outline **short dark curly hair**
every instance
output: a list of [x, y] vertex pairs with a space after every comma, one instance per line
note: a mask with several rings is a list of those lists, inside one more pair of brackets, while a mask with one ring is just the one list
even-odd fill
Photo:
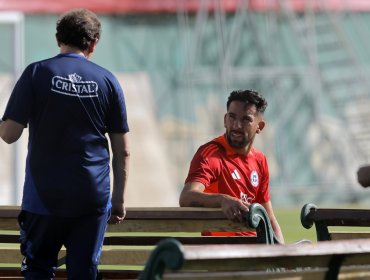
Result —
[[239, 101], [243, 102], [247, 104], [253, 104], [256, 106], [257, 112], [264, 113], [264, 112], [268, 105], [266, 100], [261, 94], [254, 90], [250, 89], [246, 90], [236, 90], [231, 92], [228, 98], [227, 105], [227, 109], [229, 109], [230, 103], [233, 101]]
[[101, 24], [96, 14], [86, 9], [73, 9], [61, 15], [61, 16], [57, 22], [56, 29], [56, 38], [58, 42], [70, 46], [75, 47], [83, 51], [87, 50], [91, 42], [95, 40], [99, 40], [101, 35]]

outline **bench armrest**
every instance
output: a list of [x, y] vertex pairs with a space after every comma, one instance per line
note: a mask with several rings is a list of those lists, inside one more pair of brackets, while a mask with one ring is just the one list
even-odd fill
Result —
[[245, 218], [249, 227], [256, 229], [257, 235], [257, 242], [265, 244], [278, 244], [280, 243], [276, 236], [267, 213], [264, 207], [257, 203], [253, 203], [250, 207], [249, 212], [246, 213]]

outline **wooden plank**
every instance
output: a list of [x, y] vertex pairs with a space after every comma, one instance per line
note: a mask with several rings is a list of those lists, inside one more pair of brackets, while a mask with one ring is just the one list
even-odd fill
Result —
[[[226, 271], [230, 272], [235, 271], [267, 271], [267, 269], [286, 270], [296, 270], [300, 271], [305, 270], [309, 270], [313, 268], [320, 268], [327, 269], [334, 255], [330, 255], [308, 256], [301, 255], [288, 257], [284, 256], [274, 257], [236, 259], [198, 260], [186, 261], [184, 265], [181, 269], [181, 271], [192, 271], [196, 270], [200, 271], [204, 270], [211, 271]], [[343, 268], [353, 266], [361, 266], [360, 271], [370, 271], [369, 262], [370, 264], [370, 253], [354, 253], [356, 254], [344, 255], [344, 261], [339, 265]]]
[[345, 257], [342, 263], [342, 266], [363, 265], [367, 265], [369, 271], [370, 265], [370, 257], [368, 253], [359, 253], [357, 254], [344, 254]]
[[[127, 214], [123, 223], [116, 225], [109, 225], [107, 232], [190, 232], [213, 231], [255, 231], [241, 223], [234, 223], [227, 220], [220, 208], [185, 207], [133, 207], [127, 209]], [[12, 206], [0, 206], [0, 230], [19, 230], [17, 219], [20, 208]], [[139, 221], [147, 221], [144, 223]]]
[[[10, 248], [8, 248], [0, 247], [0, 264], [12, 264], [20, 264], [23, 258], [22, 254], [21, 254], [19, 246], [18, 247]], [[60, 251], [59, 258], [66, 256], [65, 255], [65, 250], [64, 248]], [[0, 266], [0, 270], [2, 270], [2, 269], [1, 265]]]
[[5, 230], [18, 231], [19, 229], [18, 223], [16, 218], [0, 218], [0, 230]]
[[[215, 236], [178, 236], [174, 234], [170, 235], [152, 236], [126, 236], [122, 235], [118, 236], [106, 236], [104, 240], [104, 245], [113, 245], [144, 246], [148, 246], [157, 244], [161, 240], [170, 236], [174, 237], [183, 244], [194, 244], [192, 245], [201, 244], [253, 244], [257, 243], [257, 238], [253, 236], [231, 236], [227, 237]], [[0, 234], [0, 243], [15, 244], [19, 244], [20, 240], [19, 234]]]
[[119, 266], [126, 265], [144, 266], [150, 254], [153, 249], [111, 249], [103, 248], [100, 261], [100, 265], [115, 265]]
[[[120, 270], [104, 269], [104, 268], [99, 270], [100, 274], [102, 275], [102, 279], [106, 280], [111, 279], [121, 279], [119, 280], [126, 279], [124, 280], [133, 279], [137, 279], [140, 272], [136, 270]], [[24, 279], [24, 278], [21, 274], [20, 269], [8, 268], [1, 268], [1, 272], [0, 279], [3, 280], [17, 280]], [[58, 269], [56, 272], [55, 280], [65, 280], [67, 279], [67, 275], [65, 269], [61, 268], [63, 269]]]
[[198, 216], [198, 220], [146, 220], [145, 223], [134, 220], [129, 219], [125, 220], [121, 223], [116, 225], [109, 225], [107, 231], [110, 232], [178, 232], [192, 232], [215, 231], [256, 231], [253, 229], [245, 226], [244, 224], [232, 222], [226, 219], [222, 220], [200, 220]]
[[[220, 208], [191, 207], [126, 207], [126, 219], [135, 219], [133, 220], [142, 219], [179, 219], [188, 220], [199, 219], [200, 216], [207, 219], [225, 219], [224, 215]], [[18, 217], [20, 210], [20, 206], [0, 206], [0, 218], [6, 218], [15, 219]]]
[[[195, 237], [187, 236], [179, 236], [171, 235], [183, 244], [189, 245], [210, 244], [257, 244], [257, 238], [252, 236], [231, 236], [227, 237], [211, 236], [193, 236]], [[146, 246], [154, 245], [168, 236], [106, 236], [104, 240], [104, 245], [129, 245]], [[1, 241], [1, 235], [0, 238]]]
[[[121, 223], [116, 225], [109, 225], [107, 231], [108, 232], [192, 232], [215, 231], [255, 231], [255, 230], [246, 226], [241, 223], [234, 223], [230, 221], [226, 220], [214, 220], [210, 221], [204, 220], [193, 221], [161, 220], [149, 220], [144, 223], [133, 220], [125, 220]], [[0, 219], [0, 230], [19, 230], [18, 224], [16, 224], [13, 220], [9, 219]]]
[[361, 280], [370, 279], [370, 268], [368, 267], [361, 267], [349, 268], [345, 267], [342, 269], [341, 270], [338, 278], [339, 280], [344, 279], [352, 279], [356, 280], [363, 279]]
[[370, 210], [362, 209], [330, 209], [332, 208], [323, 209], [317, 208], [319, 209], [312, 209], [308, 215], [308, 219], [312, 220], [312, 221], [321, 223], [325, 224], [329, 226], [360, 226], [365, 227], [370, 226]]
[[[1, 248], [0, 259], [0, 263], [7, 263], [20, 264], [23, 258], [20, 252], [20, 249], [18, 248]], [[0, 268], [1, 270], [1, 266]]]
[[370, 254], [370, 239], [357, 239], [353, 240], [340, 241], [342, 240], [325, 241], [314, 243], [291, 244], [279, 245], [274, 246], [262, 244], [236, 245], [229, 245], [225, 244], [219, 245], [205, 245], [183, 246], [184, 250], [184, 256], [186, 260], [209, 259], [246, 258], [269, 257], [292, 257], [304, 255], [305, 256], [337, 255], [346, 254], [344, 255], [357, 254]]
[[331, 240], [340, 240], [357, 239], [370, 238], [370, 232], [354, 232], [342, 231], [340, 232], [330, 232]]
[[106, 280], [115, 279], [123, 280], [124, 279], [126, 280], [133, 279], [137, 280], [140, 273], [140, 271], [134, 270], [111, 270], [101, 269], [100, 272], [102, 279]]
[[[120, 249], [114, 249], [107, 247], [103, 247], [102, 251], [100, 265], [144, 265], [152, 249], [148, 248], [142, 249], [124, 248]], [[0, 260], [0, 264], [20, 264], [23, 258], [19, 248], [1, 248]], [[65, 256], [65, 250], [63, 247], [60, 252], [58, 257], [61, 258]], [[2, 269], [0, 265], [0, 270]]]
[[[270, 272], [268, 271], [260, 272], [262, 271], [247, 271], [225, 272], [190, 272], [176, 273], [168, 272], [163, 275], [163, 280], [187, 280], [191, 279], [208, 280], [218, 279], [227, 280], [276, 280], [280, 279], [289, 280], [316, 280], [325, 279], [327, 269], [310, 269], [308, 270], [301, 270], [279, 271]], [[351, 279], [355, 280], [364, 279], [370, 279], [370, 271], [366, 270], [366, 268], [361, 268], [364, 270], [350, 271], [341, 271], [338, 278], [340, 280]]]
[[333, 241], [327, 241], [311, 244], [304, 244], [296, 245], [292, 244], [271, 246], [272, 245], [257, 245], [253, 244], [249, 245], [212, 245], [182, 246], [182, 251], [184, 256], [185, 262], [182, 269], [187, 270], [199, 269], [236, 271], [242, 269], [247, 270], [248, 267], [255, 269], [277, 268], [281, 267], [290, 268], [307, 266], [312, 267], [327, 267], [334, 256], [340, 257], [345, 256], [345, 262], [347, 265], [358, 264], [370, 264], [370, 239], [361, 239], [363, 240]]
[[195, 272], [173, 273], [169, 272], [164, 274], [163, 280], [187, 280], [191, 279], [210, 280], [217, 279], [228, 280], [232, 280], [236, 279], [241, 280], [271, 280], [275, 279], [294, 280], [313, 280], [324, 279], [327, 270], [323, 269], [315, 269], [317, 270], [301, 271], [294, 270], [292, 271], [270, 272], [266, 271], [247, 271], [225, 272]]
[[186, 260], [184, 265], [180, 270], [187, 271], [196, 270], [219, 271], [253, 271], [255, 270], [266, 271], [267, 268], [272, 269], [278, 269], [283, 268], [288, 269], [318, 267], [327, 267], [332, 256], [328, 255], [310, 256], [299, 255], [295, 256], [258, 257], [233, 258], [217, 259], [208, 259]]
[[135, 207], [127, 207], [126, 219], [130, 220], [131, 219], [137, 220], [138, 219], [148, 219], [152, 220], [159, 219], [159, 220], [164, 219], [168, 220], [172, 219], [181, 220], [196, 220], [200, 219], [211, 220], [213, 219], [218, 220], [227, 219], [220, 208], [191, 207]]
[[[329, 240], [364, 238], [370, 238], [370, 234], [362, 233], [357, 233], [359, 227], [370, 227], [370, 210], [366, 209], [351, 209], [329, 208], [319, 208], [315, 205], [309, 203], [304, 205], [301, 211], [301, 222], [304, 227], [308, 229], [315, 225], [317, 238], [318, 241]], [[345, 233], [339, 232], [339, 227], [343, 227], [354, 228], [351, 234], [351, 229], [346, 229]]]
[[21, 206], [15, 206], [4, 205], [0, 206], [0, 216], [6, 218], [17, 218], [19, 214], [21, 208], [19, 207]]
[[[171, 241], [167, 242], [162, 242], [156, 249], [154, 256], [158, 256], [158, 259], [152, 259], [154, 264], [163, 262], [170, 268], [178, 270], [180, 279], [203, 279], [201, 275], [206, 279], [211, 279], [210, 274], [215, 279], [245, 279], [254, 274], [264, 274], [272, 270], [277, 279], [291, 279], [289, 278], [279, 278], [280, 272], [292, 271], [296, 271], [298, 279], [306, 279], [300, 275], [302, 271], [306, 276], [319, 268], [323, 271], [328, 271], [321, 277], [317, 278], [317, 274], [314, 279], [337, 279], [337, 271], [348, 274], [342, 279], [354, 279], [364, 272], [370, 271], [370, 239], [357, 240], [339, 241], [326, 241], [310, 244], [305, 243], [297, 245], [293, 244], [270, 246], [272, 245], [221, 245], [217, 246], [211, 245], [184, 246], [176, 242]], [[160, 277], [161, 273], [161, 267], [157, 272], [155, 267], [150, 266], [152, 263], [148, 263], [145, 276], [153, 274], [153, 276]], [[187, 273], [190, 278], [185, 277], [181, 278]], [[198, 278], [195, 273], [200, 273]], [[222, 278], [221, 274], [228, 277]], [[167, 259], [172, 255], [173, 259]], [[174, 270], [172, 274], [176, 275]], [[230, 274], [234, 276], [229, 278]], [[239, 270], [240, 274], [236, 274]]]

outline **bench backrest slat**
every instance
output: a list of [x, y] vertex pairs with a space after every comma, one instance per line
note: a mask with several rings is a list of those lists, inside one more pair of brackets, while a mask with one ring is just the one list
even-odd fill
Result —
[[307, 270], [313, 271], [317, 268], [322, 268], [336, 277], [341, 267], [349, 267], [363, 265], [367, 265], [366, 271], [370, 266], [370, 239], [343, 241], [326, 241], [310, 244], [266, 245], [262, 244], [246, 245], [208, 245], [190, 246], [182, 245], [175, 240], [169, 239], [160, 243], [152, 253], [140, 279], [162, 279], [163, 273], [188, 272], [205, 271], [222, 272], [233, 272], [238, 271], [260, 273], [273, 268], [277, 271], [291, 269], [298, 271]]
[[[254, 231], [256, 230], [240, 223], [234, 223], [228, 220], [220, 209], [212, 208], [195, 208], [165, 207], [155, 208], [151, 207], [145, 208], [134, 208], [127, 208], [127, 214], [123, 223], [116, 225], [109, 225], [107, 231], [110, 232], [189, 232], [216, 231]], [[20, 210], [19, 207], [3, 206], [0, 209], [0, 230], [20, 230], [16, 219]], [[137, 221], [146, 221], [144, 223]]]
[[318, 208], [318, 209], [310, 211], [309, 218], [313, 220], [318, 222], [322, 222], [329, 226], [361, 226], [366, 227], [370, 226], [370, 210], [354, 209], [322, 209]]
[[330, 232], [330, 239], [333, 240], [338, 240], [353, 239], [370, 238], [370, 232]]
[[[223, 237], [219, 236], [207, 237], [208, 238], [197, 236], [176, 236], [176, 239], [183, 244], [193, 245], [206, 244], [256, 244], [257, 242], [256, 237], [250, 236], [251, 237], [239, 236]], [[140, 246], [150, 246], [156, 244], [162, 240], [166, 236], [106, 236], [104, 240], [104, 245], [127, 245], [131, 246], [135, 245]]]
[[[364, 209], [341, 209], [323, 208], [319, 208], [313, 204], [309, 203], [304, 205], [301, 211], [301, 222], [304, 227], [308, 229], [315, 225], [317, 239], [318, 241], [338, 239], [340, 238], [349, 239], [351, 238], [351, 234], [339, 234], [331, 233], [329, 227], [370, 227], [370, 210]], [[360, 236], [354, 234], [352, 237], [356, 238]], [[361, 236], [366, 238], [366, 235]]]
[[194, 232], [217, 231], [234, 231], [238, 232], [243, 231], [255, 231], [255, 229], [246, 226], [240, 223], [234, 223], [230, 221], [224, 219], [214, 220], [207, 220], [201, 219], [198, 215], [198, 219], [191, 220], [185, 219], [187, 220], [178, 219], [180, 220], [164, 220], [166, 219], [158, 220], [151, 220], [149, 219], [144, 222], [144, 219], [137, 220], [133, 219], [124, 220], [121, 224], [108, 226], [108, 232], [176, 232]]

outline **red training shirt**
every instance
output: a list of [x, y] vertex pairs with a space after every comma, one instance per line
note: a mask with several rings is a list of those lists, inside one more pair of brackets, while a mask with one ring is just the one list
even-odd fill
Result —
[[[193, 182], [199, 182], [206, 186], [204, 192], [209, 193], [217, 193], [226, 194], [243, 200], [252, 203], [256, 202], [261, 204], [270, 201], [269, 184], [269, 174], [267, 160], [264, 154], [260, 151], [252, 147], [247, 156], [236, 153], [234, 149], [228, 144], [225, 134], [201, 146], [195, 154], [191, 162], [189, 173], [184, 183]], [[256, 233], [246, 232], [240, 233], [210, 233], [210, 235], [251, 235]]]

